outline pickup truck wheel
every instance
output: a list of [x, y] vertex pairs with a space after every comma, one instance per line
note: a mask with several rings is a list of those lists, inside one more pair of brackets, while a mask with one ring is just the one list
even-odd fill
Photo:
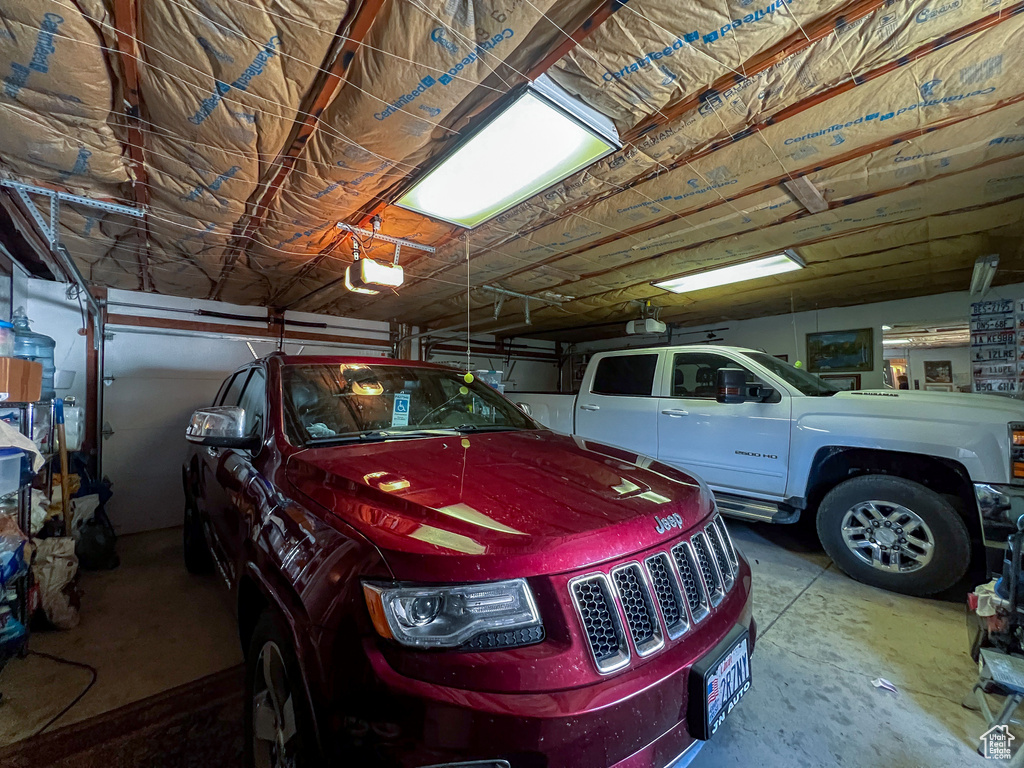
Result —
[[888, 590], [918, 596], [934, 594], [954, 585], [966, 572], [970, 559], [970, 537], [963, 519], [942, 496], [915, 482], [891, 476], [866, 475], [847, 480], [834, 488], [822, 499], [817, 516], [817, 531], [824, 549], [842, 570], [859, 581]]
[[214, 563], [208, 546], [203, 528], [202, 521], [198, 512], [190, 501], [186, 501], [184, 514], [183, 537], [184, 560], [187, 571], [195, 575], [203, 575], [211, 573], [214, 569]]
[[314, 757], [310, 745], [315, 742], [310, 738], [311, 720], [301, 692], [301, 675], [290, 638], [281, 627], [272, 612], [265, 612], [257, 623], [246, 658], [245, 763], [245, 768], [314, 768], [320, 764]]

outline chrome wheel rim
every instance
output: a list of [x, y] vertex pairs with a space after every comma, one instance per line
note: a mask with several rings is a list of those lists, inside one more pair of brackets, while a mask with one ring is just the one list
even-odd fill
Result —
[[258, 768], [296, 768], [296, 726], [293, 697], [288, 681], [286, 669], [280, 649], [274, 641], [268, 641], [262, 648], [258, 657], [252, 704], [253, 742], [254, 765]]
[[935, 544], [932, 532], [923, 519], [910, 509], [892, 502], [872, 500], [860, 502], [849, 509], [842, 520], [842, 534], [845, 544], [860, 561], [876, 569], [890, 573], [906, 574], [919, 570], [927, 565], [932, 559]]

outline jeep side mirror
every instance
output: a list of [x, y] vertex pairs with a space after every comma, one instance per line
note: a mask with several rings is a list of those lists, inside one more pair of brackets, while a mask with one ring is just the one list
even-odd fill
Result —
[[193, 413], [186, 431], [186, 439], [192, 443], [206, 446], [250, 450], [257, 448], [260, 442], [259, 437], [246, 435], [245, 410], [236, 406], [218, 406], [199, 409]]
[[737, 368], [720, 368], [717, 373], [717, 387], [716, 400], [720, 403], [736, 404], [745, 402], [748, 398], [747, 374], [745, 370]]

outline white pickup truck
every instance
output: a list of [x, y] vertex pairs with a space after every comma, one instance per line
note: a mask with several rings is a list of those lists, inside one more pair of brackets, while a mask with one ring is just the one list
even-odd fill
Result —
[[695, 472], [714, 490], [721, 512], [741, 518], [782, 523], [795, 522], [802, 513], [816, 515], [817, 532], [826, 551], [845, 572], [863, 582], [907, 594], [928, 595], [957, 583], [983, 544], [993, 566], [1024, 509], [1024, 402], [995, 396], [898, 390], [839, 392], [821, 378], [759, 351], [702, 345], [601, 352], [590, 360], [577, 395], [510, 392], [510, 397], [548, 428], [643, 455], [652, 469], [660, 462]]

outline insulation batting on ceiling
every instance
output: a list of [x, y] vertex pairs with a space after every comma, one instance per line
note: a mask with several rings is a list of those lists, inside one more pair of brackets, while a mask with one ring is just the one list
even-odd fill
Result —
[[[304, 0], [282, 4], [215, 3], [210, 0], [154, 0], [140, 4], [142, 49], [141, 86], [145, 95], [144, 116], [154, 129], [146, 135], [146, 160], [150, 170], [153, 240], [161, 251], [177, 256], [191, 274], [175, 273], [154, 266], [153, 279], [159, 291], [165, 278], [174, 283], [165, 290], [180, 293], [182, 279], [196, 281], [201, 292], [209, 292], [220, 273], [224, 249], [257, 186], [284, 147], [301, 106], [334, 41], [334, 35], [349, 6], [347, 0]], [[234, 300], [257, 301], [265, 297], [265, 287], [233, 274], [230, 294]]]
[[[596, 274], [566, 283], [536, 285], [531, 272], [501, 283], [523, 293], [547, 288], [578, 297], [589, 306], [618, 304], [626, 298], [643, 298], [664, 294], [648, 284], [656, 279], [738, 260], [878, 224], [894, 217], [903, 218], [916, 212], [893, 202], [892, 192], [939, 177], [970, 180], [969, 170], [985, 165], [972, 174], [1006, 167], [1002, 161], [1024, 155], [1024, 138], [1006, 126], [1024, 122], [1024, 104], [1017, 103], [967, 123], [924, 134], [911, 142], [885, 148], [810, 175], [818, 187], [825, 190], [827, 198], [843, 205], [835, 210], [780, 224], [788, 216], [802, 211], [781, 188], [772, 187], [695, 215], [694, 227], [680, 229], [674, 238], [652, 244], [653, 255], [644, 244], [608, 253], [606, 262], [600, 256], [582, 262], [583, 255], [555, 262], [561, 269]], [[972, 205], [989, 203], [1024, 192], [1024, 177], [997, 169], [972, 200]], [[438, 302], [436, 285], [432, 312], [436, 315], [455, 314], [465, 301], [456, 295], [451, 300]], [[476, 307], [486, 307], [489, 296], [476, 295]], [[934, 183], [925, 190], [947, 189]], [[869, 217], [858, 214], [860, 210], [870, 211]], [[855, 202], [869, 195], [872, 199]]]
[[779, 44], [827, 15], [838, 14], [847, 3], [824, 3], [807, 0], [725, 0], [714, 2], [681, 4], [673, 0], [637, 0], [628, 4], [552, 68], [552, 77], [616, 120], [621, 129], [628, 128], [673, 102], [678, 101], [712, 84], [718, 78], [731, 73], [742, 75], [743, 65], [759, 52]]
[[[999, 11], [987, 0], [957, 3], [937, 14], [927, 0], [890, 4], [853, 23], [836, 27], [836, 31], [773, 66], [722, 91], [709, 93], [702, 104], [668, 125], [658, 126], [630, 147], [499, 217], [494, 226], [485, 225], [470, 235], [473, 247], [488, 246], [499, 250], [481, 261], [482, 270], [504, 253], [512, 260], [525, 254], [509, 245], [516, 230], [542, 219], [547, 212], [557, 213], [594, 195], [622, 199], [614, 194], [624, 183], [661, 163], [670, 165], [718, 140], [738, 134], [749, 124], [759, 122], [798, 102], [822, 93], [851, 79], [852, 73], [886, 65], [931, 42]], [[525, 255], [563, 252], [567, 244], [574, 247], [586, 233], [579, 224], [589, 218], [606, 225], [606, 218], [581, 210], [581, 217], [567, 219], [566, 225], [552, 237], [532, 236]], [[642, 226], [644, 201], [659, 209], [656, 196], [642, 191], [634, 196], [629, 217], [607, 226], [595, 227], [594, 238], [602, 231]], [[693, 202], [702, 203], [706, 197], [718, 197], [713, 183], [697, 184], [704, 192], [688, 196]], [[451, 248], [451, 260], [458, 261], [459, 254]], [[707, 165], [707, 172], [714, 172], [720, 165]], [[436, 265], [425, 263], [423, 269], [436, 269]], [[620, 17], [620, 25], [635, 17]], [[746, 32], [737, 29], [738, 37]]]
[[[453, 3], [448, 0], [385, 3], [379, 13], [365, 45], [359, 48], [346, 83], [322, 116], [320, 127], [302, 154], [271, 210], [271, 219], [262, 235], [268, 247], [303, 255], [334, 240], [333, 222], [355, 216], [376, 194], [415, 168], [432, 146], [451, 139], [457, 129], [444, 127], [455, 109], [465, 110], [465, 100], [510, 57], [524, 46], [540, 52], [560, 32], [543, 17], [555, 4], [550, 0], [522, 4], [505, 0], [477, 0]], [[560, 4], [560, 13], [589, 5], [581, 2]], [[504, 91], [515, 82], [498, 79], [497, 90]], [[388, 233], [403, 236], [409, 234], [389, 226]]]
[[[677, 215], [686, 226], [687, 214], [792, 174], [802, 174], [850, 155], [892, 142], [894, 137], [909, 137], [944, 121], [981, 113], [1006, 100], [1019, 98], [1024, 89], [1015, 74], [1024, 62], [1024, 49], [1011, 42], [1024, 33], [1024, 18], [1017, 16], [1006, 19], [983, 37], [969, 37], [777, 123], [696, 160], [587, 208], [581, 216], [565, 218], [526, 236], [478, 254], [474, 269], [495, 278], [521, 264], [551, 261], [557, 266], [559, 254], [602, 238], [620, 238], [633, 244], [642, 243], [646, 237], [624, 237], [618, 233], [654, 224]], [[408, 272], [416, 274], [415, 264]]]

